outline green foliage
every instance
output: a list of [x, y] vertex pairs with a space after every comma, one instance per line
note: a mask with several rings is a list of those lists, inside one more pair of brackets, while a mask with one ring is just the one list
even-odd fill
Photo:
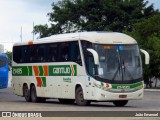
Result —
[[11, 67], [12, 59], [12, 52], [7, 52], [4, 54], [7, 54], [8, 58], [8, 62]]
[[38, 25], [34, 27], [34, 31], [32, 31], [36, 34], [39, 33], [41, 37], [44, 37], [48, 35], [49, 33], [48, 29], [48, 25], [46, 24], [44, 25]]
[[144, 19], [157, 12], [153, 9], [153, 5], [147, 6], [148, 2], [144, 2], [144, 0], [62, 0], [57, 3], [52, 3], [52, 8], [53, 12], [49, 13], [48, 12], [49, 20], [52, 23], [50, 28], [46, 25], [41, 25], [35, 26], [34, 32], [40, 34], [40, 37], [50, 36], [51, 35], [59, 33], [65, 33], [79, 31], [117, 31], [121, 32], [124, 30], [132, 30], [132, 24], [139, 21], [140, 19]]
[[149, 66], [145, 66], [144, 64], [144, 80], [147, 80], [145, 81], [147, 84], [149, 79], [154, 77], [156, 78], [160, 78], [160, 13], [155, 15], [154, 15], [151, 17], [133, 25], [133, 29], [132, 32], [124, 31], [126, 33], [130, 35], [135, 38], [138, 42], [141, 48], [142, 48], [148, 51], [150, 55], [150, 64]]

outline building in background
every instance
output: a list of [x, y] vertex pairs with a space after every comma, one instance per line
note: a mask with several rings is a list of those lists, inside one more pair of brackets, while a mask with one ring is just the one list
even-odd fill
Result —
[[4, 45], [0, 44], [0, 53], [4, 53]]

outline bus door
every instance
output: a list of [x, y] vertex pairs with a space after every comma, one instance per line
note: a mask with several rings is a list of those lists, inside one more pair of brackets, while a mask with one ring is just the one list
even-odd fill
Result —
[[90, 98], [94, 95], [93, 93], [92, 84], [92, 80], [94, 77], [96, 73], [95, 68], [93, 55], [89, 53], [87, 53], [86, 64], [87, 74], [88, 72], [86, 80], [84, 81], [86, 81], [86, 85], [87, 97]]

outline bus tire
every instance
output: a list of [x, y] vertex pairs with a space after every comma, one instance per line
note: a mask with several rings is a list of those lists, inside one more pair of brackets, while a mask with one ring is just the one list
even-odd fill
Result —
[[58, 99], [60, 103], [65, 104], [74, 104], [75, 100], [73, 99]]
[[29, 90], [27, 85], [25, 85], [27, 84], [23, 85], [23, 96], [24, 96], [26, 101], [29, 102], [31, 102], [31, 99], [30, 90]]
[[81, 87], [78, 87], [76, 90], [75, 96], [76, 104], [80, 106], [86, 106], [90, 104], [91, 102], [92, 101], [84, 100], [84, 98], [83, 91]]
[[113, 104], [118, 107], [122, 107], [126, 105], [128, 102], [128, 100], [121, 100], [117, 101], [113, 101]]
[[37, 98], [37, 94], [36, 90], [35, 85], [32, 85], [31, 88], [31, 98], [32, 102], [36, 102], [34, 103], [39, 102], [40, 102], [40, 98], [38, 96]]

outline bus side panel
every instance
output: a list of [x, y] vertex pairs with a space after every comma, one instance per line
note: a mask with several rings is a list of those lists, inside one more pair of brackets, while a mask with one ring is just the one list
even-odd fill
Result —
[[20, 78], [18, 76], [14, 76], [12, 77], [13, 87], [13, 93], [20, 96], [23, 96], [22, 92], [21, 88], [22, 89], [20, 82]]
[[57, 93], [56, 92], [58, 91], [56, 85], [57, 87], [57, 84], [55, 78], [50, 76], [46, 76], [48, 77], [42, 77], [44, 78], [37, 80], [39, 79], [34, 80], [36, 81], [35, 85], [37, 90], [37, 96], [39, 97], [54, 98], [56, 97]]

